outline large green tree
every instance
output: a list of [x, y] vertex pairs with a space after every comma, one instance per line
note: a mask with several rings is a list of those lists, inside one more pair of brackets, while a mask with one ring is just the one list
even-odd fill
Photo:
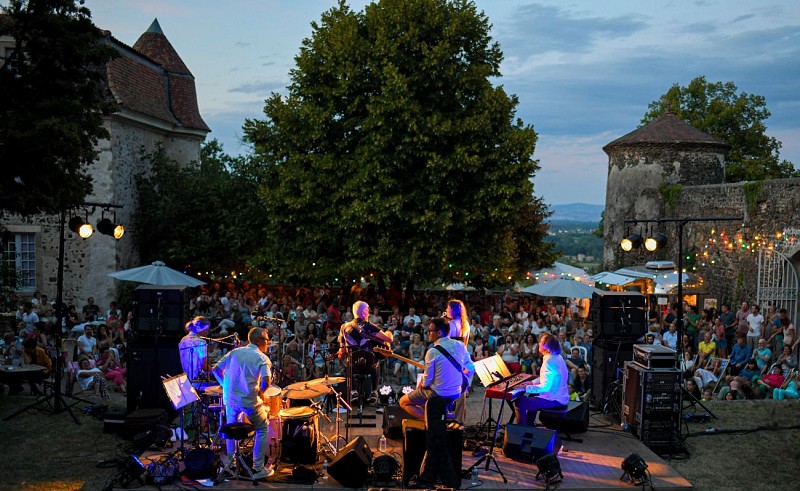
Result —
[[209, 271], [226, 274], [233, 270], [241, 271], [261, 241], [260, 233], [265, 223], [256, 191], [256, 183], [249, 177], [253, 174], [247, 170], [247, 157], [228, 157], [216, 139], [202, 145], [200, 162], [196, 165], [182, 166], [169, 159], [162, 148], [150, 153], [143, 153], [141, 158], [147, 162], [150, 173], [137, 178], [139, 205], [135, 223], [137, 244], [144, 264], [161, 259], [173, 266], [204, 272]]
[[791, 162], [780, 159], [781, 142], [767, 135], [765, 121], [771, 116], [764, 97], [743, 92], [737, 94], [737, 87], [731, 82], [707, 82], [704, 76], [695, 77], [685, 88], [675, 84], [657, 100], [650, 103], [641, 124], [650, 122], [668, 110], [693, 126], [732, 145], [726, 157], [726, 181], [731, 182], [794, 177], [799, 174]]
[[81, 202], [93, 187], [86, 168], [97, 156], [96, 143], [109, 135], [103, 125], [103, 116], [114, 109], [104, 94], [104, 67], [117, 51], [103, 41], [103, 35], [92, 23], [89, 10], [74, 0], [9, 0], [0, 15], [0, 36], [11, 36], [15, 43], [13, 55], [1, 60], [0, 75], [0, 193], [0, 209], [28, 215], [39, 212], [54, 212]]
[[553, 257], [551, 245], [545, 244], [547, 208], [533, 194], [532, 178], [539, 166], [533, 157], [537, 136], [532, 127], [515, 117], [518, 100], [490, 82], [498, 75], [503, 52], [490, 38], [488, 20], [470, 1], [422, 0], [381, 0], [356, 13], [344, 2], [324, 13], [297, 55], [287, 95], [271, 94], [264, 107], [265, 120], [246, 120], [244, 133], [262, 164], [262, 194], [271, 233], [265, 235], [260, 261], [262, 267], [304, 280], [326, 281], [340, 275], [359, 275], [373, 270], [407, 280], [470, 280], [494, 283], [518, 276], [529, 267], [549, 263]]

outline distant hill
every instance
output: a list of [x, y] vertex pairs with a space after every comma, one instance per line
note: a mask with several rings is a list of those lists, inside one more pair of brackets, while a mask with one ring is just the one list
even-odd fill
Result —
[[600, 221], [602, 211], [604, 210], [604, 205], [600, 205], [581, 203], [570, 203], [572, 204], [549, 205], [549, 208], [553, 211], [553, 215], [547, 220], [550, 222], [575, 221], [582, 222], [592, 222], [596, 224]]

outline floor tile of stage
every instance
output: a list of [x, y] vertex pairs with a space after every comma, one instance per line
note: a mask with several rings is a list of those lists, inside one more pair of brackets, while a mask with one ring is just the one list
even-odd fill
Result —
[[[622, 460], [633, 452], [639, 454], [648, 465], [654, 489], [663, 490], [692, 490], [692, 485], [652, 451], [633, 436], [620, 430], [618, 425], [610, 425], [604, 416], [593, 412], [588, 432], [572, 436], [583, 439], [583, 443], [562, 441], [562, 451], [558, 456], [564, 478], [554, 488], [561, 490], [589, 489], [594, 490], [628, 490], [638, 488], [620, 480]], [[506, 458], [502, 453], [502, 436], [495, 452], [497, 463], [509, 482], [505, 484], [498, 473], [486, 470], [483, 463], [479, 468], [480, 485], [472, 487], [470, 478], [463, 478], [461, 489], [545, 489], [545, 482], [534, 479], [538, 470], [534, 463], [523, 463]], [[258, 487], [265, 489], [345, 489], [332, 476], [313, 485], [299, 485], [288, 482], [293, 465], [280, 462], [277, 473], [267, 481], [259, 481]], [[377, 419], [364, 421], [364, 423], [375, 423], [375, 427], [349, 428], [349, 440], [363, 436], [374, 453], [374, 457], [380, 455], [377, 449], [381, 431], [382, 415], [377, 413]], [[483, 405], [483, 389], [479, 387], [469, 399], [467, 425], [479, 424]], [[213, 489], [254, 489], [252, 481], [228, 481], [215, 485]], [[402, 441], [389, 439], [387, 452], [402, 466]], [[402, 482], [373, 484], [368, 481], [363, 488], [401, 489]], [[462, 459], [462, 469], [466, 469], [479, 459], [465, 450]], [[334, 434], [333, 425], [322, 422], [320, 431], [328, 437]], [[340, 427], [340, 435], [345, 435], [344, 421]], [[374, 414], [374, 410], [368, 407], [364, 414]], [[173, 484], [160, 489], [178, 488]], [[157, 489], [146, 486], [137, 489]], [[495, 401], [495, 414], [499, 404]], [[502, 420], [507, 419], [507, 410]]]

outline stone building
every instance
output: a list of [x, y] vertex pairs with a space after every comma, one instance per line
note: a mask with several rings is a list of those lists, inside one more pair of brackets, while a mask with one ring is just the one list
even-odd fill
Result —
[[[132, 225], [137, 205], [135, 176], [149, 171], [149, 163], [141, 160], [142, 151], [151, 152], [161, 145], [169, 157], [184, 165], [199, 161], [201, 144], [210, 130], [200, 115], [193, 76], [162, 31], [159, 22], [155, 20], [132, 47], [116, 39], [107, 30], [105, 40], [121, 54], [106, 65], [106, 79], [109, 94], [119, 104], [119, 110], [104, 120], [111, 138], [98, 143], [99, 156], [88, 169], [93, 181], [93, 192], [85, 198], [85, 202], [122, 204], [116, 212], [116, 221], [127, 226], [126, 235], [119, 241], [97, 233], [85, 240], [66, 229], [64, 276], [64, 299], [67, 304], [74, 304], [80, 310], [90, 295], [104, 312], [117, 294], [115, 283], [107, 273], [140, 265], [134, 238], [136, 231]], [[59, 218], [55, 216], [18, 217], [10, 216], [4, 222], [3, 249], [17, 253], [3, 259], [14, 262], [25, 284], [18, 293], [25, 298], [37, 290], [55, 300], [58, 259]], [[113, 212], [89, 208], [89, 223], [96, 224], [103, 214], [110, 219]], [[84, 209], [69, 211], [67, 218], [75, 214], [83, 216]]]
[[[772, 304], [787, 308], [792, 319], [798, 319], [798, 273], [800, 269], [800, 179], [782, 179], [752, 182], [724, 183], [725, 156], [729, 145], [685, 123], [670, 112], [608, 144], [603, 148], [609, 157], [609, 165], [604, 222], [604, 261], [606, 269], [611, 270], [652, 260], [677, 260], [678, 250], [677, 224], [673, 223], [626, 225], [625, 219], [668, 218], [743, 217], [741, 222], [705, 221], [685, 222], [682, 255], [686, 271], [698, 273], [704, 279], [706, 294], [697, 299], [701, 309], [704, 305], [704, 297], [718, 303], [730, 303], [735, 309], [742, 300], [756, 301], [764, 307]], [[620, 247], [620, 240], [633, 232], [645, 235], [662, 231], [669, 239], [665, 250], [652, 253], [642, 248], [626, 253]]]

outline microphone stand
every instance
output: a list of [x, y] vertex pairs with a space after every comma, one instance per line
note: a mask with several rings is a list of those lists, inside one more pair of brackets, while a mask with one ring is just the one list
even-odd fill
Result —
[[[504, 403], [501, 406], [498, 414], [498, 418], [495, 424], [495, 430], [488, 453], [483, 456], [466, 470], [461, 475], [471, 475], [472, 471], [485, 461], [485, 472], [490, 470], [499, 474], [505, 483], [509, 483], [501, 470], [494, 454], [494, 449], [495, 449], [500, 427], [500, 422], [502, 419], [502, 415], [509, 389], [510, 379], [506, 379], [504, 387], [503, 398]], [[490, 463], [494, 464], [495, 469], [490, 469]]]

